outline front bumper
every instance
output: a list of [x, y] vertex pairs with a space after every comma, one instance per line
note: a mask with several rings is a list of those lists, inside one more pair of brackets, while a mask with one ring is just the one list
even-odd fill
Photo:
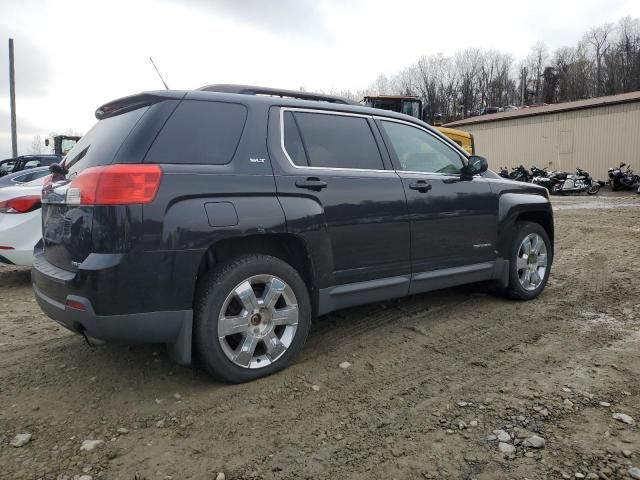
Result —
[[100, 340], [130, 343], [167, 343], [171, 355], [180, 364], [189, 364], [191, 360], [191, 346], [193, 310], [162, 311], [108, 315], [97, 315], [89, 299], [81, 296], [68, 293], [63, 293], [64, 303], [47, 294], [50, 291], [60, 298], [60, 291], [69, 292], [76, 275], [72, 272], [56, 271], [56, 267], [35, 260], [32, 272], [33, 288], [37, 303], [48, 316], [69, 330]]

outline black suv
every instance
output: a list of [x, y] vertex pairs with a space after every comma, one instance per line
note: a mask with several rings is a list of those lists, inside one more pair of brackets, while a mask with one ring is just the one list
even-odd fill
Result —
[[343, 308], [473, 282], [494, 280], [505, 293], [517, 299], [534, 299], [545, 288], [553, 257], [553, 217], [545, 188], [504, 180], [488, 170], [484, 158], [471, 156], [426, 124], [410, 116], [362, 106], [337, 97], [243, 86], [215, 85], [195, 91], [148, 92], [110, 102], [96, 110], [97, 124], [76, 144], [43, 187], [43, 240], [34, 251], [33, 286], [38, 303], [51, 318], [90, 340], [166, 343], [177, 362], [189, 364], [193, 348], [208, 371], [227, 382], [244, 382], [284, 368], [304, 345], [312, 317]]

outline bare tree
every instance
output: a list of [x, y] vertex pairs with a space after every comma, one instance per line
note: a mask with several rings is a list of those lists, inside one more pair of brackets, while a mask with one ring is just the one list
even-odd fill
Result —
[[535, 43], [527, 57], [516, 63], [510, 55], [494, 50], [485, 50], [470, 48], [457, 52], [450, 57], [439, 54], [424, 56], [394, 75], [380, 74], [366, 91], [356, 94], [392, 94], [417, 95], [423, 100], [426, 119], [432, 122], [437, 114], [441, 114], [444, 122], [465, 116], [476, 114], [484, 107], [491, 106], [501, 107], [520, 103], [521, 92], [524, 93], [524, 104], [572, 101], [597, 95], [603, 95], [640, 90], [640, 19], [625, 16], [616, 25], [606, 24], [590, 29], [576, 45], [558, 48], [551, 57], [544, 42]]
[[548, 50], [544, 42], [538, 42], [532, 47], [531, 51], [526, 60], [527, 67], [531, 84], [530, 87], [534, 96], [534, 103], [541, 103], [542, 99], [542, 95], [543, 73], [549, 59]]
[[44, 147], [44, 142], [43, 142], [40, 134], [36, 134], [33, 138], [30, 149], [30, 153], [33, 154], [39, 154], [43, 153]]
[[457, 53], [454, 57], [454, 63], [458, 76], [458, 84], [459, 104], [464, 116], [468, 116], [478, 104], [477, 103], [478, 90], [477, 85], [477, 75], [481, 66], [481, 50], [476, 48], [469, 48]]
[[609, 47], [609, 37], [613, 29], [613, 24], [607, 23], [601, 26], [592, 28], [585, 34], [584, 40], [593, 48], [596, 66], [596, 73], [595, 96], [601, 95], [603, 82], [602, 67], [602, 62], [603, 56]]
[[390, 94], [391, 90], [391, 83], [388, 77], [384, 74], [380, 74], [374, 82], [372, 86], [373, 90], [376, 95], [385, 95]]

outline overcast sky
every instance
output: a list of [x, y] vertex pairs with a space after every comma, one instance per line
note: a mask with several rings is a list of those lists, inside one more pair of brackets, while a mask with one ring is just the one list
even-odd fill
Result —
[[137, 92], [163, 88], [147, 57], [152, 56], [172, 89], [190, 89], [213, 83], [242, 83], [297, 89], [365, 89], [380, 72], [393, 73], [416, 61], [421, 55], [440, 52], [447, 54], [468, 47], [495, 48], [523, 58], [535, 42], [542, 39], [550, 49], [575, 44], [587, 28], [628, 15], [640, 18], [640, 0], [584, 0], [576, 1], [540, 0], [531, 2], [460, 0], [453, 2], [444, 1], [286, 0], [172, 0], [46, 1], [0, 0], [0, 159], [10, 156], [9, 90], [8, 81], [8, 37], [15, 38], [19, 153], [28, 153], [34, 135], [71, 129], [83, 133], [95, 122], [94, 110], [106, 101]]

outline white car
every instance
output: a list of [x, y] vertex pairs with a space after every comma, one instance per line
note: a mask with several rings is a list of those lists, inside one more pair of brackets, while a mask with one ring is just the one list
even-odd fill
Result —
[[23, 184], [0, 189], [0, 263], [5, 263], [26, 266], [31, 266], [33, 262], [33, 248], [42, 237], [41, 212], [41, 191], [46, 176]]

